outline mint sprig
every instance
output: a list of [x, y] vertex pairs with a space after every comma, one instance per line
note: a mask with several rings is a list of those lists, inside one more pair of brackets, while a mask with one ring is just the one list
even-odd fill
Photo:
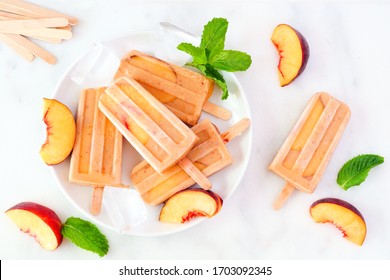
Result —
[[193, 61], [186, 64], [200, 70], [202, 74], [211, 79], [222, 89], [222, 100], [227, 99], [229, 95], [228, 88], [225, 80], [222, 75], [218, 70], [221, 70], [229, 72], [244, 71], [248, 69], [252, 63], [251, 56], [243, 52], [234, 50], [224, 50], [226, 33], [228, 28], [228, 21], [223, 18], [214, 18], [205, 25], [203, 31], [200, 46], [198, 47], [188, 43], [182, 43], [177, 46], [178, 49], [187, 53], [193, 57]]
[[354, 157], [343, 165], [338, 174], [337, 181], [338, 185], [345, 190], [348, 190], [350, 187], [357, 186], [364, 182], [368, 175], [370, 170], [374, 167], [384, 162], [384, 158], [380, 156], [372, 154], [365, 154]]
[[69, 217], [63, 225], [61, 233], [66, 238], [67, 238], [72, 242], [79, 247], [97, 254], [101, 257], [107, 254], [109, 247], [107, 238], [103, 235], [95, 225], [87, 221], [80, 219], [81, 218]]

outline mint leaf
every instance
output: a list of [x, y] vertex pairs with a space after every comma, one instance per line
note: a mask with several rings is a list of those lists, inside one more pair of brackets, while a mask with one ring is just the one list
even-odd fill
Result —
[[208, 61], [210, 61], [212, 59], [222, 51], [223, 51], [224, 47], [224, 41], [220, 41], [220, 43], [218, 43], [210, 52], [207, 48], [205, 51], [206, 51], [206, 56], [208, 57]]
[[206, 55], [210, 58], [224, 49], [225, 38], [228, 26], [228, 21], [223, 18], [214, 18], [207, 23], [204, 27], [201, 40], [200, 47], [206, 50]]
[[189, 54], [193, 57], [193, 61], [186, 64], [186, 65], [195, 67], [201, 71], [205, 76], [213, 80], [222, 90], [222, 101], [228, 98], [229, 94], [227, 85], [222, 75], [218, 70], [222, 70], [231, 72], [238, 71], [245, 71], [251, 66], [251, 56], [243, 52], [232, 50], [224, 50], [226, 33], [228, 26], [228, 21], [223, 18], [214, 18], [205, 25], [202, 35], [200, 46], [198, 47], [188, 43], [180, 43], [177, 48]]
[[232, 50], [225, 50], [216, 55], [210, 60], [210, 64], [215, 68], [220, 70], [229, 71], [227, 72], [243, 71], [247, 70], [250, 66], [252, 61], [250, 56], [247, 54], [243, 52]]
[[81, 218], [69, 217], [63, 225], [61, 232], [63, 236], [67, 238], [76, 245], [81, 248], [92, 252], [97, 254], [101, 257], [107, 254], [109, 247], [107, 238], [103, 235], [95, 225], [87, 221], [80, 219]]
[[228, 98], [229, 94], [226, 82], [218, 79], [212, 78], [217, 84], [221, 89], [222, 91], [222, 95], [221, 99], [224, 100], [226, 100]]
[[371, 154], [364, 154], [355, 157], [345, 163], [338, 173], [337, 182], [344, 190], [348, 190], [351, 186], [357, 186], [364, 182], [367, 177], [370, 170], [374, 167], [384, 162], [384, 158], [380, 156]]
[[178, 49], [187, 53], [193, 57], [193, 64], [195, 65], [199, 64], [203, 64], [207, 63], [207, 59], [205, 50], [199, 47], [197, 47], [189, 43], [182, 43], [178, 45], [177, 48]]
[[203, 73], [203, 74], [209, 78], [210, 78], [215, 81], [222, 91], [222, 100], [223, 100], [227, 99], [228, 95], [228, 91], [226, 82], [222, 75], [213, 67], [211, 65], [207, 64], [208, 65], [200, 65], [196, 67]]

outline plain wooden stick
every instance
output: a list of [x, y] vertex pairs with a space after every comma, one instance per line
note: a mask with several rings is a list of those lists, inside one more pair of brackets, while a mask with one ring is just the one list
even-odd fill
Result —
[[31, 37], [36, 37], [36, 36], [45, 38], [62, 39], [70, 39], [72, 36], [72, 32], [65, 30], [58, 29], [54, 28], [47, 28], [27, 29], [20, 29], [4, 30], [0, 28], [0, 32], [4, 33], [13, 34], [18, 34]]
[[[62, 39], [52, 38], [47, 38], [39, 36], [30, 35], [29, 37], [36, 39], [37, 39], [50, 43], [58, 44], [59, 43], [63, 40]], [[0, 20], [3, 20], [4, 19], [0, 14]]]
[[35, 4], [20, 0], [0, 0], [0, 10], [1, 10], [17, 14], [35, 18], [39, 18], [60, 17], [64, 17], [68, 19], [71, 24], [77, 24], [78, 20], [75, 18], [61, 13], [41, 6]]
[[[14, 14], [0, 11], [0, 20], [4, 20], [21, 19], [30, 19], [24, 16]], [[48, 38], [40, 36], [29, 35], [29, 37], [43, 41], [50, 43], [57, 44], [61, 42], [62, 40], [63, 39], [52, 38]], [[55, 27], [58, 29], [71, 31], [71, 25], [67, 24], [69, 25], [59, 27]]]
[[0, 16], [3, 17], [8, 20], [11, 19], [29, 19], [30, 17], [25, 16], [17, 14], [11, 13], [4, 11], [0, 11]]
[[210, 102], [206, 101], [203, 106], [202, 109], [204, 111], [214, 116], [224, 120], [228, 120], [230, 119], [232, 115], [230, 111], [225, 108], [222, 107]]
[[0, 20], [7, 20], [12, 19], [6, 16], [2, 16], [4, 15], [0, 14]]
[[[42, 59], [46, 62], [50, 64], [54, 64], [56, 62], [56, 58], [53, 55], [42, 48], [21, 35], [15, 34], [7, 34], [10, 39], [11, 39], [16, 42], [19, 46], [26, 50], [30, 52], [34, 55]], [[7, 35], [6, 34], [2, 34], [5, 35]]]
[[[28, 50], [25, 46], [20, 44], [17, 40], [15, 40], [15, 35], [13, 34], [4, 34], [0, 33], [0, 40], [5, 43], [5, 44], [11, 48], [18, 54], [25, 59], [29, 61], [30, 61], [34, 60], [34, 56], [33, 53]], [[21, 35], [16, 35], [16, 36], [20, 36]]]
[[65, 18], [44, 18], [40, 19], [22, 19], [6, 20], [0, 21], [0, 30], [5, 31], [3, 30], [25, 29], [35, 29], [49, 27], [63, 27], [68, 25], [69, 21]]
[[66, 25], [68, 26], [58, 27], [56, 28], [58, 29], [71, 31], [72, 30], [72, 26], [70, 25]]

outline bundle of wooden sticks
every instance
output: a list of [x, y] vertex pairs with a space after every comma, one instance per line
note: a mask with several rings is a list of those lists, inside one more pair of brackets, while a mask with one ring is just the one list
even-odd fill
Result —
[[72, 25], [77, 24], [77, 19], [38, 5], [21, 0], [0, 0], [0, 40], [5, 44], [11, 48], [18, 54], [30, 62], [37, 56], [50, 64], [56, 63], [56, 57], [28, 38], [36, 39], [51, 43], [59, 43], [63, 40], [69, 40], [72, 36]]

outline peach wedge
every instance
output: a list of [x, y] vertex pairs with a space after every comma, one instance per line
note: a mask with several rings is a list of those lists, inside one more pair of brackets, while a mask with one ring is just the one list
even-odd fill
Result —
[[317, 201], [312, 204], [310, 208], [310, 213], [314, 221], [320, 223], [332, 223], [343, 233], [343, 237], [352, 242], [360, 246], [362, 245], [365, 239], [366, 233], [366, 224], [364, 219], [360, 212], [351, 204], [343, 200], [335, 198], [325, 198]]
[[44, 98], [44, 102], [43, 119], [46, 125], [46, 140], [40, 150], [41, 157], [46, 164], [51, 165], [59, 164], [67, 158], [71, 152], [74, 146], [76, 131], [76, 126], [74, 116], [67, 106], [60, 102], [54, 99], [48, 99]]
[[61, 233], [62, 226], [62, 222], [55, 212], [45, 206], [32, 202], [22, 202], [12, 207], [5, 212], [8, 217], [14, 222], [21, 231], [28, 233], [35, 238], [42, 248], [49, 250], [54, 250], [62, 243], [63, 237]]
[[220, 210], [222, 206], [222, 199], [215, 193], [209, 190], [208, 191], [201, 189], [186, 189], [175, 194], [168, 199], [165, 203], [161, 210], [159, 219], [161, 222], [174, 223], [183, 223], [187, 222], [196, 217], [206, 217], [210, 218], [217, 214]]
[[286, 24], [279, 24], [274, 30], [272, 35], [271, 40], [277, 49], [280, 57], [278, 67], [278, 74], [280, 86], [285, 86], [289, 84], [303, 72], [307, 64], [308, 59], [310, 54], [309, 47], [305, 38], [301, 33], [292, 27]]

